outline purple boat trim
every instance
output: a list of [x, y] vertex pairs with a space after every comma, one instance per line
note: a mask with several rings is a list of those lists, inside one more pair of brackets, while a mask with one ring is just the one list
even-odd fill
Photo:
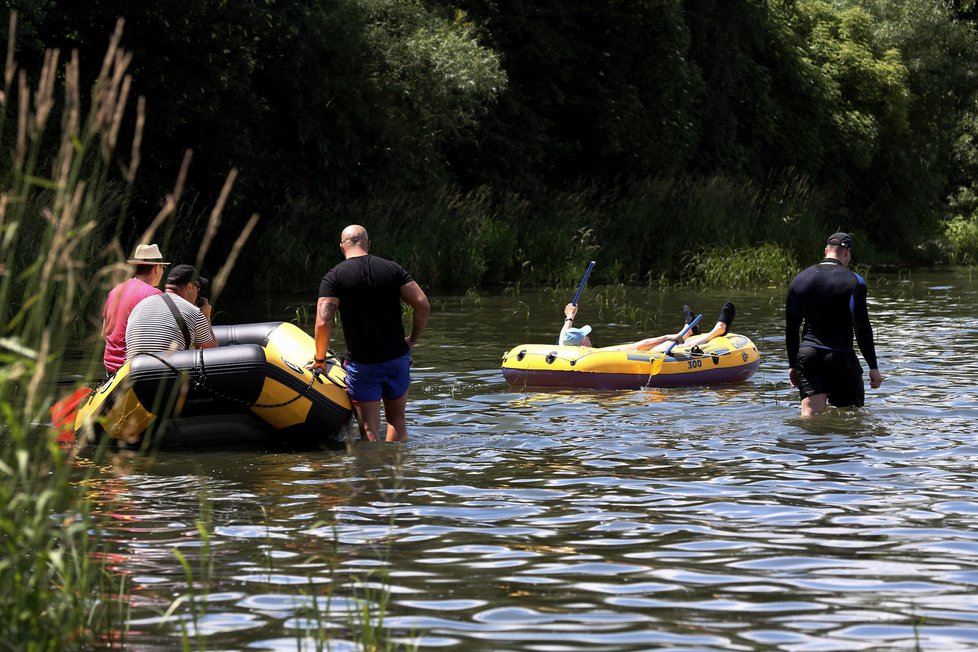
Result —
[[605, 389], [609, 390], [690, 386], [736, 383], [749, 379], [759, 369], [760, 359], [748, 364], [732, 367], [713, 369], [705, 368], [701, 370], [651, 376], [647, 374], [624, 374], [574, 371], [538, 370], [503, 368], [503, 375], [509, 385], [533, 388], [568, 388]]

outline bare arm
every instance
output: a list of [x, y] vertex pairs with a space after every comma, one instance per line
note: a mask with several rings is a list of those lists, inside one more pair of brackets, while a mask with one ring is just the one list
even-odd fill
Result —
[[197, 348], [213, 348], [219, 345], [218, 341], [213, 331], [211, 320], [212, 307], [208, 300], [204, 297], [204, 305], [200, 307], [201, 312], [204, 316], [206, 320], [208, 331], [210, 335], [210, 340], [199, 344]]
[[563, 335], [568, 329], [572, 327], [575, 318], [579, 307], [572, 303], [568, 303], [564, 309], [565, 319], [563, 323], [557, 339], [558, 346], [562, 342]]
[[310, 369], [319, 369], [326, 372], [326, 364], [325, 360], [328, 352], [335, 313], [339, 306], [339, 299], [335, 297], [320, 297], [317, 302], [315, 329], [315, 361], [305, 366]]
[[425, 294], [420, 287], [414, 280], [401, 286], [400, 293], [401, 299], [406, 303], [411, 306], [413, 311], [411, 331], [406, 340], [409, 346], [413, 349], [425, 327], [430, 313], [430, 307], [429, 302]]

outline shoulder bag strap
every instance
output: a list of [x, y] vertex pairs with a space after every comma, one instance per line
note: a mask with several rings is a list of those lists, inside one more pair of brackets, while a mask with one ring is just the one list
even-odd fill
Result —
[[188, 328], [185, 320], [172, 299], [165, 291], [162, 295], [163, 300], [172, 313], [185, 339], [186, 346], [187, 350], [191, 348], [191, 340]]

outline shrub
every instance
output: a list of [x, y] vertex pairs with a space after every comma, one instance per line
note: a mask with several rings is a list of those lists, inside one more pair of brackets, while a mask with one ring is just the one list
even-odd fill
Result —
[[959, 216], [949, 221], [945, 227], [946, 255], [950, 262], [957, 264], [964, 264], [973, 265], [978, 264], [978, 215], [969, 217]]
[[709, 287], [734, 287], [741, 288], [782, 285], [790, 280], [798, 270], [798, 264], [793, 254], [782, 246], [771, 243], [763, 243], [759, 246], [738, 248], [728, 247], [704, 247], [686, 254], [685, 281]]

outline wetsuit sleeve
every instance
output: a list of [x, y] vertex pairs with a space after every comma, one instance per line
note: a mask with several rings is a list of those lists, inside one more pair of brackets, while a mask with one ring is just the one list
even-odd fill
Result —
[[802, 318], [798, 310], [796, 297], [793, 288], [789, 287], [785, 308], [785, 342], [789, 368], [794, 368], [797, 361], [800, 342], [800, 330]]
[[870, 370], [878, 368], [873, 332], [868, 313], [867, 300], [867, 286], [862, 278], [858, 276], [858, 282], [853, 292], [852, 314], [854, 331], [859, 348]]

